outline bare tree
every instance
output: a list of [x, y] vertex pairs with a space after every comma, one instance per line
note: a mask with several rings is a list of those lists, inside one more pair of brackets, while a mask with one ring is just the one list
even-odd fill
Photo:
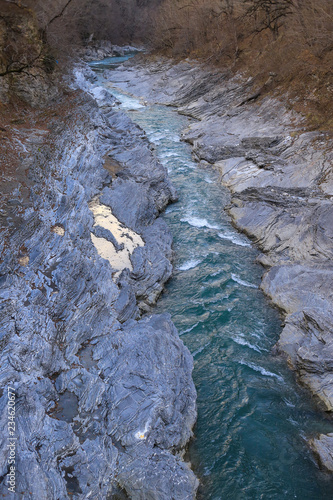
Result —
[[295, 9], [294, 21], [294, 30], [299, 34], [299, 44], [305, 46], [316, 56], [321, 57], [326, 53], [333, 49], [333, 3], [329, 0], [322, 0], [318, 1], [310, 0], [303, 0], [303, 2], [297, 2], [297, 9]]
[[245, 0], [245, 5], [248, 5], [244, 16], [249, 16], [253, 18], [254, 22], [254, 32], [259, 33], [265, 30], [270, 30], [276, 40], [279, 33], [280, 28], [284, 25], [285, 18], [293, 13], [293, 0]]

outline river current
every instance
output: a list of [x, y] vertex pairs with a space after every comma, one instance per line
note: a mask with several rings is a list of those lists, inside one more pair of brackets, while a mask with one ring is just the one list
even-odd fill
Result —
[[[179, 201], [169, 206], [163, 216], [172, 230], [175, 252], [174, 273], [157, 305], [155, 312], [170, 312], [182, 339], [193, 355], [194, 361], [193, 377], [198, 393], [198, 419], [186, 458], [200, 479], [198, 499], [223, 500], [293, 499], [308, 500], [324, 500], [333, 498], [333, 487], [331, 477], [319, 470], [305, 440], [321, 432], [333, 432], [332, 422], [316, 409], [308, 394], [297, 385], [294, 375], [282, 360], [271, 353], [282, 329], [282, 318], [277, 310], [272, 307], [259, 288], [263, 269], [255, 260], [258, 253], [249, 240], [234, 229], [224, 209], [230, 198], [228, 191], [220, 185], [218, 172], [197, 163], [192, 159], [191, 146], [181, 141], [181, 132], [191, 123], [188, 118], [178, 114], [174, 108], [160, 105], [145, 105], [138, 97], [128, 95], [112, 84], [112, 77], [105, 80], [102, 72], [98, 72], [98, 85], [106, 85], [121, 102], [120, 106], [146, 133], [155, 150], [157, 156], [167, 169], [171, 180], [178, 190]], [[118, 58], [116, 61], [110, 59], [90, 64], [97, 69], [109, 68], [127, 58]]]

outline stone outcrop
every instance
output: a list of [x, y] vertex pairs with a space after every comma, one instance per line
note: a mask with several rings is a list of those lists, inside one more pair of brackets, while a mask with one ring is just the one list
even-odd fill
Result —
[[83, 60], [88, 62], [90, 61], [101, 60], [110, 57], [121, 57], [127, 54], [133, 52], [137, 52], [141, 50], [136, 47], [133, 47], [129, 45], [125, 46], [118, 46], [113, 44], [107, 40], [101, 40], [99, 41], [94, 41], [87, 43], [87, 45], [77, 51], [80, 56]]
[[[285, 314], [285, 326], [275, 349], [286, 356], [291, 367], [296, 370], [300, 381], [320, 399], [324, 409], [330, 412], [333, 408], [333, 296], [332, 292], [333, 218], [333, 195], [332, 142], [330, 134], [323, 132], [306, 132], [302, 118], [286, 108], [278, 99], [264, 94], [254, 99], [247, 98], [256, 95], [256, 89], [252, 80], [215, 70], [210, 70], [204, 65], [189, 60], [176, 64], [168, 59], [148, 60], [141, 57], [127, 63], [109, 76], [114, 84], [147, 100], [177, 106], [180, 113], [193, 117], [195, 121], [182, 136], [192, 144], [195, 158], [220, 170], [222, 183], [230, 189], [232, 196], [229, 212], [237, 228], [246, 233], [262, 251], [259, 261], [267, 268], [261, 288]], [[331, 436], [322, 436], [310, 441], [325, 468], [333, 469], [333, 448]]]
[[[11, 498], [39, 499], [78, 498], [189, 499], [195, 497], [198, 481], [182, 457], [196, 418], [196, 394], [191, 375], [193, 364], [191, 355], [180, 339], [169, 314], [153, 315], [151, 309], [172, 271], [171, 234], [159, 214], [176, 196], [165, 169], [155, 158], [143, 131], [125, 115], [114, 108], [114, 99], [104, 90], [92, 88], [78, 67], [73, 90], [67, 92], [61, 103], [48, 110], [44, 127], [16, 128], [17, 171], [25, 172], [17, 182], [15, 189], [2, 198], [1, 212], [2, 224], [0, 275], [0, 345], [1, 414], [0, 425], [0, 495], [8, 497], [8, 442], [7, 387], [14, 387], [16, 394], [16, 493]], [[102, 257], [97, 242], [106, 246], [107, 254]], [[131, 265], [119, 266], [125, 256]]]

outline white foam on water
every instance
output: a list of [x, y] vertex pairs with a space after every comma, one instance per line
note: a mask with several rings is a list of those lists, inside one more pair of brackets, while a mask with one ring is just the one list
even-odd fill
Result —
[[298, 422], [294, 419], [290, 417], [286, 420], [288, 421], [292, 424], [297, 427], [299, 427], [299, 422]]
[[226, 231], [222, 233], [218, 233], [218, 235], [221, 239], [225, 239], [230, 241], [235, 244], [239, 246], [247, 247], [251, 247], [251, 244], [244, 239], [243, 239], [238, 235], [234, 233], [227, 231]]
[[179, 157], [179, 154], [176, 152], [172, 152], [168, 151], [163, 153], [163, 152], [159, 154], [159, 158], [161, 159], [173, 157]]
[[206, 258], [209, 256], [214, 255], [219, 256], [220, 254], [220, 252], [211, 250], [211, 251], [206, 252], [202, 253], [200, 253], [200, 256]]
[[220, 227], [215, 225], [210, 224], [206, 219], [192, 216], [188, 216], [190, 217], [179, 219], [183, 222], [187, 222], [190, 225], [194, 227], [200, 228], [204, 228], [205, 227], [211, 229], [220, 229]]
[[187, 168], [192, 169], [192, 170], [197, 168], [197, 165], [196, 164], [189, 161], [187, 162], [185, 163], [187, 164], [185, 164]]
[[214, 461], [212, 465], [213, 466], [207, 467], [204, 468], [203, 476], [210, 476], [214, 468], [216, 461]]
[[205, 177], [204, 180], [206, 183], [211, 184], [213, 183], [213, 180], [207, 177]]
[[176, 209], [176, 207], [175, 207], [171, 205], [172, 206], [170, 206], [166, 208], [164, 213], [166, 214], [174, 212]]
[[183, 334], [191, 332], [191, 331], [199, 325], [199, 322], [196, 323], [191, 327], [179, 333], [179, 336], [183, 335]]
[[251, 362], [247, 362], [243, 360], [241, 360], [240, 359], [239, 364], [244, 365], [250, 368], [255, 371], [260, 373], [264, 376], [266, 376], [278, 379], [278, 380], [283, 382], [284, 381], [282, 377], [274, 373], [267, 370], [260, 366], [256, 365], [256, 364]]
[[167, 138], [173, 142], [178, 142], [176, 143], [180, 142], [180, 137], [178, 135], [174, 134], [167, 134]]
[[188, 261], [187, 261], [183, 264], [177, 268], [177, 270], [184, 271], [194, 268], [203, 261], [199, 260], [190, 260]]
[[240, 335], [236, 335], [230, 338], [236, 343], [240, 345], [248, 347], [253, 350], [260, 353], [261, 351], [257, 346], [252, 344], [247, 341]]
[[222, 273], [224, 273], [224, 269], [221, 269], [215, 272], [210, 274], [211, 277], [214, 277], [220, 275]]
[[165, 137], [165, 134], [160, 132], [155, 132], [151, 134], [148, 134], [149, 140], [154, 143], [158, 143], [162, 139]]
[[140, 102], [136, 99], [129, 96], [121, 95], [118, 97], [117, 95], [117, 97], [121, 103], [120, 107], [127, 110], [137, 110], [145, 107]]
[[296, 405], [291, 402], [286, 398], [283, 398], [283, 400], [288, 407], [290, 407], [294, 408]]
[[211, 342], [209, 342], [207, 343], [192, 353], [192, 357], [195, 358], [197, 354], [201, 353], [208, 345], [210, 345]]
[[257, 288], [259, 287], [253, 284], [243, 280], [238, 276], [236, 274], [232, 273], [231, 276], [233, 281], [234, 281], [243, 286], [253, 288]]

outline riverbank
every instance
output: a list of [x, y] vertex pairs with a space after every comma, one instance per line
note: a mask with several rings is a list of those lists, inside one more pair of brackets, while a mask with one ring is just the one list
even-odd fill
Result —
[[2, 198], [1, 315], [1, 360], [0, 365], [2, 418], [1, 423], [1, 494], [7, 496], [8, 423], [6, 418], [7, 386], [14, 387], [16, 395], [15, 465], [17, 472], [15, 498], [47, 499], [52, 498], [149, 498], [157, 494], [162, 498], [193, 498], [198, 485], [197, 480], [187, 464], [181, 458], [196, 418], [196, 394], [191, 375], [193, 363], [168, 315], [153, 315], [150, 311], [171, 274], [172, 242], [169, 230], [158, 214], [177, 196], [168, 179], [166, 170], [156, 159], [142, 130], [125, 115], [113, 109], [114, 100], [107, 92], [92, 90], [85, 74], [78, 68], [75, 80], [62, 96], [61, 103], [56, 99], [47, 107], [24, 115], [18, 123], [4, 123], [2, 132], [11, 146], [4, 157], [2, 188], [10, 181], [13, 188]]
[[[300, 381], [319, 399], [324, 410], [331, 413], [333, 400], [331, 374], [332, 344], [330, 339], [333, 325], [331, 283], [332, 234], [331, 223], [333, 174], [331, 168], [331, 134], [323, 132], [306, 132], [303, 117], [285, 108], [283, 102], [266, 94], [262, 96], [252, 81], [211, 69], [190, 60], [176, 64], [167, 59], [136, 58], [110, 76], [114, 85], [149, 102], [157, 102], [177, 106], [179, 111], [197, 120], [183, 135], [184, 139], [192, 144], [195, 157], [200, 161], [220, 170], [222, 183], [231, 190], [232, 196], [229, 212], [236, 226], [248, 235], [262, 251], [259, 261], [267, 268], [262, 285], [263, 290], [285, 314], [285, 326], [275, 350], [286, 356], [291, 367], [296, 370]], [[321, 435], [312, 440], [311, 444], [322, 465], [333, 471], [333, 437]]]

